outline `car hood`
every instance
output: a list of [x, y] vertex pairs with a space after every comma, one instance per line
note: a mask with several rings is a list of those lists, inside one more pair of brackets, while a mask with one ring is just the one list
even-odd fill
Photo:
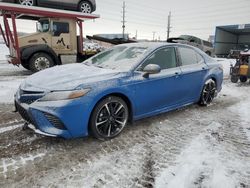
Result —
[[105, 69], [92, 66], [88, 66], [84, 64], [79, 64], [75, 63], [77, 64], [72, 64], [60, 66], [53, 67], [37, 73], [32, 75], [25, 80], [21, 85], [21, 89], [28, 91], [53, 91], [72, 90], [82, 86], [87, 86], [92, 83], [105, 80], [106, 79], [110, 79], [114, 77], [119, 74], [119, 71], [109, 69]]

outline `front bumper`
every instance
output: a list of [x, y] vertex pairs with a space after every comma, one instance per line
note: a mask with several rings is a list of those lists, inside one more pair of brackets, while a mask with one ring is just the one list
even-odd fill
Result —
[[39, 102], [35, 101], [30, 104], [21, 103], [19, 99], [17, 94], [15, 100], [16, 111], [19, 112], [23, 119], [33, 126], [28, 126], [38, 134], [42, 134], [47, 136], [60, 137], [66, 138], [66, 139], [78, 137], [83, 137], [88, 135], [88, 121], [91, 113], [90, 109], [88, 105], [88, 97], [85, 97], [73, 100], [65, 101], [59, 101]]

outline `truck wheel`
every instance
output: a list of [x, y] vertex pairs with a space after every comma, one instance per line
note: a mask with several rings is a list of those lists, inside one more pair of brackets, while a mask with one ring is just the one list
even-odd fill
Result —
[[35, 6], [36, 5], [36, 1], [34, 0], [19, 0], [19, 4], [26, 6]]
[[29, 64], [23, 64], [22, 62], [22, 65], [25, 69], [30, 70]]
[[53, 67], [54, 65], [53, 58], [52, 60], [51, 56], [45, 53], [37, 53], [35, 54], [31, 57], [31, 58], [29, 62], [30, 68], [33, 72], [37, 72], [43, 70], [47, 68]]
[[234, 75], [232, 75], [231, 78], [231, 82], [233, 83], [237, 83], [239, 79], [239, 77]]
[[79, 5], [79, 10], [80, 12], [89, 14], [93, 12], [92, 7], [92, 6], [89, 2], [84, 0], [85, 1], [81, 1]]
[[248, 80], [247, 76], [240, 76], [240, 82], [244, 83]]

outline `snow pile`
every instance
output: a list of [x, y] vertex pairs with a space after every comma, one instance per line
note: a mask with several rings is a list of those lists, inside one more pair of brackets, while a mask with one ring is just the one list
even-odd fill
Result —
[[230, 75], [230, 69], [231, 65], [233, 65], [237, 62], [235, 61], [237, 60], [233, 59], [217, 58], [214, 59], [223, 66], [224, 76], [224, 78], [228, 79]]
[[23, 80], [24, 79], [2, 79], [4, 80], [0, 80], [0, 103], [13, 103], [14, 101], [14, 95], [16, 92], [20, 84]]
[[240, 159], [235, 159], [235, 161], [227, 161], [226, 155], [224, 156], [219, 152], [224, 150], [224, 148], [219, 149], [217, 144], [223, 136], [216, 132], [223, 126], [215, 121], [206, 128], [205, 133], [204, 133], [195, 138], [176, 160], [176, 166], [172, 166], [164, 170], [156, 179], [156, 188], [175, 188], [198, 187], [208, 187], [219, 188], [223, 187], [232, 188], [236, 187], [239, 183], [237, 181], [237, 177], [228, 174], [227, 166], [224, 166], [229, 163], [237, 168], [238, 167], [243, 165]]
[[6, 60], [6, 55], [10, 54], [9, 53], [9, 51], [5, 44], [0, 43], [0, 50], [1, 48], [0, 53], [0, 62], [2, 60]]
[[99, 52], [104, 50], [105, 48], [102, 46], [101, 46], [98, 44], [94, 42], [88, 41], [87, 41], [83, 43], [83, 51], [92, 51]]

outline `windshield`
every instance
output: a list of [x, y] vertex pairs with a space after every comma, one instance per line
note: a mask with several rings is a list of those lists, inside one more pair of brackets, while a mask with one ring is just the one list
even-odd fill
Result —
[[48, 32], [49, 30], [49, 21], [47, 20], [42, 20], [38, 22], [37, 25], [37, 31], [40, 32]]
[[148, 47], [138, 47], [132, 46], [134, 47], [128, 46], [119, 46], [112, 48], [105, 51], [91, 58], [84, 62], [84, 63], [88, 65], [92, 65], [103, 68], [126, 71], [130, 70], [143, 56], [147, 51]]

